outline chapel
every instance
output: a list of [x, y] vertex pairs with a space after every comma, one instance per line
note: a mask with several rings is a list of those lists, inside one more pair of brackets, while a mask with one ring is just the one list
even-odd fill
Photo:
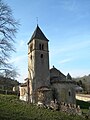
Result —
[[28, 76], [25, 83], [21, 84], [20, 89], [20, 99], [26, 101], [30, 102], [31, 103], [37, 103], [50, 104], [51, 100], [59, 102], [57, 103], [63, 102], [68, 103], [75, 104], [76, 101], [75, 96], [75, 85], [76, 85], [75, 81], [73, 81], [69, 73], [68, 73], [66, 77], [62, 72], [53, 66], [50, 70], [49, 65], [49, 41], [42, 31], [40, 27], [37, 25], [35, 30], [32, 35], [29, 41], [28, 42]]

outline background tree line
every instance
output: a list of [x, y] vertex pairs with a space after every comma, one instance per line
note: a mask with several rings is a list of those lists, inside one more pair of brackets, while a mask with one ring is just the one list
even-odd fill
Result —
[[77, 85], [83, 88], [83, 92], [86, 93], [90, 94], [90, 73], [89, 75], [81, 77], [75, 78], [74, 79], [77, 83]]

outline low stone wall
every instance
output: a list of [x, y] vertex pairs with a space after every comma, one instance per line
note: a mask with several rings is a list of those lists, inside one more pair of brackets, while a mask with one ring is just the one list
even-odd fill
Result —
[[38, 103], [37, 106], [47, 108], [52, 110], [56, 110], [66, 113], [70, 115], [82, 115], [82, 112], [79, 105], [77, 107], [76, 104], [69, 104], [62, 102], [59, 104], [57, 101], [53, 102], [55, 101], [51, 101], [50, 105], [45, 105], [42, 103]]

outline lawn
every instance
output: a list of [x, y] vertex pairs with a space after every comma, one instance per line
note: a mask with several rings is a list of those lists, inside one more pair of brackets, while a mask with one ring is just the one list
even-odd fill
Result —
[[69, 114], [62, 113], [59, 111], [54, 111], [43, 108], [40, 108], [36, 106], [31, 104], [27, 104], [26, 102], [23, 102], [17, 99], [17, 96], [13, 95], [0, 95], [0, 120], [79, 120], [83, 119], [81, 120], [87, 120], [81, 116], [67, 115]]

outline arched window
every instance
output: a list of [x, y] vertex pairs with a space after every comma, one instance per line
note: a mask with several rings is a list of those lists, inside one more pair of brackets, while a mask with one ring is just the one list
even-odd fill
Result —
[[32, 52], [33, 46], [31, 43], [30, 48], [30, 52]]
[[41, 58], [43, 58], [43, 54], [41, 54]]
[[44, 50], [44, 44], [39, 44], [39, 50]]
[[32, 54], [30, 57], [32, 61]]
[[44, 50], [44, 44], [42, 44], [42, 50]]
[[41, 50], [41, 44], [39, 44], [39, 50]]
[[71, 91], [69, 89], [68, 95], [71, 96]]

